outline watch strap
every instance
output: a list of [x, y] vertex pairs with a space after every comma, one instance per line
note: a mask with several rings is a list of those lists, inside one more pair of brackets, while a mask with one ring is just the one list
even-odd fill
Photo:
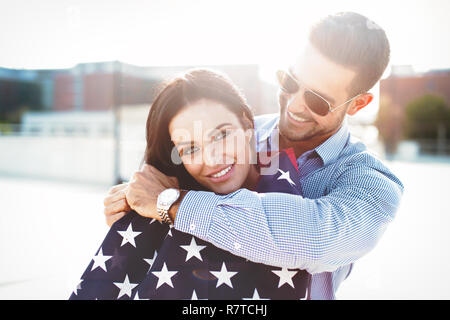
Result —
[[160, 217], [162, 221], [162, 222], [173, 225], [173, 222], [168, 213], [168, 210], [162, 209], [163, 208], [158, 208], [157, 210]]

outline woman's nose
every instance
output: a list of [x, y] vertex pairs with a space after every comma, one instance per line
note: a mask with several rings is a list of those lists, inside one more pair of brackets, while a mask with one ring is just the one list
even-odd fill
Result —
[[212, 143], [204, 148], [204, 153], [203, 157], [204, 159], [204, 163], [208, 166], [213, 166], [223, 164], [224, 155], [223, 154], [224, 148], [218, 145], [221, 145]]

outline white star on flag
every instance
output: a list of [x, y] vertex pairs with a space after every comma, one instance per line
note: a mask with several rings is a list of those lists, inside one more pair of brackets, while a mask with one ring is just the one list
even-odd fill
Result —
[[194, 288], [192, 295], [193, 296], [189, 299], [187, 300], [209, 300], [207, 299], [199, 299], [196, 293], [195, 289]]
[[172, 229], [174, 226], [173, 225], [169, 225], [169, 230], [166, 236], [167, 238], [167, 236], [171, 236], [172, 238]]
[[99, 267], [101, 268], [106, 272], [107, 270], [106, 265], [106, 261], [110, 259], [113, 256], [107, 256], [103, 255], [102, 250], [102, 248], [100, 248], [99, 253], [95, 256], [93, 257], [94, 263], [91, 270], [92, 272], [95, 268]]
[[159, 222], [159, 224], [162, 224], [162, 222], [154, 218], [150, 220], [149, 224], [151, 224], [155, 222]]
[[285, 179], [286, 180], [292, 185], [295, 185], [295, 183], [291, 180], [289, 171], [287, 171], [285, 172], [280, 169], [277, 170], [282, 174], [279, 176], [277, 180]]
[[166, 264], [165, 262], [161, 271], [156, 271], [152, 272], [158, 279], [157, 287], [155, 288], [159, 288], [162, 284], [166, 283], [167, 284], [173, 288], [173, 285], [171, 279], [178, 271], [168, 271]]
[[80, 281], [77, 285], [73, 292], [76, 296], [78, 294], [78, 290], [79, 290], [83, 289], [81, 288], [81, 284], [83, 281], [83, 279], [80, 279]]
[[200, 251], [204, 249], [207, 246], [197, 245], [197, 244], [193, 236], [191, 239], [190, 245], [179, 246], [182, 248], [187, 251], [186, 258], [185, 262], [186, 261], [195, 256], [196, 257], [201, 261], [203, 261], [201, 256]]
[[143, 260], [149, 264], [149, 268], [147, 272], [147, 275], [149, 271], [150, 272], [152, 266], [157, 256], [157, 251], [155, 250], [153, 257], [154, 258], [149, 259], [145, 259]]
[[234, 272], [228, 271], [226, 267], [225, 262], [223, 262], [222, 266], [220, 271], [210, 271], [214, 276], [218, 278], [218, 282], [217, 283], [216, 288], [220, 286], [221, 284], [225, 284], [232, 288], [233, 288], [231, 281], [231, 277], [232, 277], [239, 272]]
[[139, 284], [135, 284], [129, 282], [128, 275], [127, 274], [123, 283], [114, 282], [114, 286], [115, 284], [119, 289], [120, 287], [120, 291], [117, 299], [124, 295], [128, 295], [130, 298], [132, 294], [132, 289], [136, 287]]
[[278, 288], [280, 288], [283, 284], [288, 283], [293, 289], [294, 287], [294, 285], [292, 279], [298, 271], [290, 271], [286, 268], [282, 268], [282, 270], [272, 270], [273, 273], [280, 277]]
[[134, 238], [138, 236], [142, 232], [134, 232], [132, 229], [132, 224], [130, 223], [126, 231], [118, 231], [118, 232], [123, 238], [121, 245], [122, 246], [127, 243], [129, 243], [135, 247], [136, 247], [135, 240]]
[[253, 295], [251, 298], [243, 298], [243, 300], [269, 300], [271, 299], [262, 298], [260, 297], [258, 292], [256, 288], [255, 289]]
[[139, 298], [138, 292], [136, 292], [136, 294], [134, 298], [132, 299], [135, 300], [151, 300], [149, 299], [143, 299]]

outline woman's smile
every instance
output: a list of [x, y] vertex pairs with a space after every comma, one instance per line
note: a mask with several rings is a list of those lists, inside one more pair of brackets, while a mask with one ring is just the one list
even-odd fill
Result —
[[231, 178], [234, 172], [234, 170], [233, 170], [235, 166], [234, 164], [230, 165], [229, 165], [224, 168], [219, 170], [214, 173], [207, 176], [213, 183], [219, 183], [227, 181], [230, 177]]
[[[185, 107], [174, 116], [170, 122], [169, 129], [175, 147], [181, 149], [181, 158], [186, 171], [200, 184], [206, 188], [220, 194], [225, 194], [236, 191], [243, 186], [249, 175], [251, 166], [250, 161], [252, 149], [249, 136], [245, 135], [244, 129], [239, 117], [222, 104], [212, 100], [202, 99]], [[197, 146], [192, 153], [184, 153], [185, 150], [191, 150], [192, 145]], [[182, 131], [187, 133], [183, 136], [174, 133]], [[196, 130], [200, 132], [201, 127], [201, 133], [196, 139]]]

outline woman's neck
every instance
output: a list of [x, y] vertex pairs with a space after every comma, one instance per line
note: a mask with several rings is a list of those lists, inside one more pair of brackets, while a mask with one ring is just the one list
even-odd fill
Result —
[[251, 166], [250, 164], [250, 169], [245, 182], [242, 187], [243, 188], [245, 188], [249, 190], [255, 190], [256, 188], [257, 183], [259, 179], [260, 173], [258, 168], [256, 164], [252, 164]]

